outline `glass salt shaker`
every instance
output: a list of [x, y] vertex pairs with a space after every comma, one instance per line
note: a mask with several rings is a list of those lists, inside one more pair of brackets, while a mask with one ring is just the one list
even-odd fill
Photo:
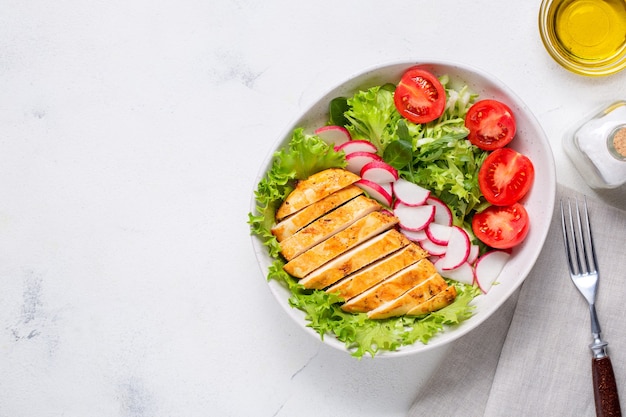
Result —
[[626, 182], [626, 101], [617, 101], [593, 116], [583, 121], [581, 125], [566, 134], [563, 141], [564, 149], [567, 154], [590, 187], [598, 189], [610, 189], [618, 187]]

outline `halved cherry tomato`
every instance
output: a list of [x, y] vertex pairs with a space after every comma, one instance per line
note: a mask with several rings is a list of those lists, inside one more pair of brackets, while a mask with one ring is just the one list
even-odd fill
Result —
[[526, 209], [519, 203], [515, 203], [509, 206], [491, 206], [479, 213], [475, 214], [472, 220], [472, 229], [476, 237], [487, 245], [494, 248], [501, 249], [508, 249], [517, 245], [523, 241], [527, 235], [529, 230], [529, 219]]
[[446, 100], [444, 88], [436, 76], [426, 70], [417, 66], [409, 69], [404, 73], [394, 93], [394, 102], [397, 109], [400, 114], [413, 123], [426, 123], [436, 119], [441, 116], [445, 108]]
[[502, 206], [510, 205], [520, 200], [530, 189], [534, 181], [534, 166], [528, 157], [510, 148], [504, 148], [495, 150], [488, 155], [481, 167], [478, 174], [478, 181], [479, 187], [486, 200], [492, 204]]
[[484, 150], [492, 150], [504, 147], [512, 140], [515, 135], [516, 129], [516, 123], [513, 113], [509, 107], [503, 103], [496, 100], [486, 99], [477, 102], [471, 106], [467, 113], [465, 120], [465, 125], [469, 130], [468, 138], [471, 143]]

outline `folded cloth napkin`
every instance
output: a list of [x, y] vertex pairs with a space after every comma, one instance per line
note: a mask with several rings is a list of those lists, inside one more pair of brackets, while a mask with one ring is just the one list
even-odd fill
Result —
[[[473, 331], [458, 340], [450, 347], [444, 360], [418, 394], [409, 411], [409, 416], [513, 417], [518, 416], [595, 416], [591, 368], [591, 352], [588, 346], [591, 342], [589, 310], [586, 302], [570, 280], [565, 257], [560, 219], [560, 199], [577, 198], [581, 201], [585, 196], [559, 185], [553, 218], [545, 245], [534, 267], [522, 286], [496, 313]], [[600, 281], [596, 302], [603, 338], [608, 344], [608, 352], [614, 368], [622, 409], [626, 410], [626, 212], [587, 197], [590, 218], [600, 271]]]

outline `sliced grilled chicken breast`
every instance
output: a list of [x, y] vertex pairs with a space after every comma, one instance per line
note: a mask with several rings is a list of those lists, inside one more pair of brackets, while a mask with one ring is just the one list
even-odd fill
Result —
[[381, 205], [376, 201], [362, 195], [351, 200], [315, 221], [288, 238], [280, 242], [281, 252], [286, 259], [290, 260], [301, 253], [349, 226], [359, 219], [370, 213], [382, 209]]
[[436, 269], [432, 263], [427, 259], [423, 259], [405, 268], [371, 288], [343, 304], [342, 308], [344, 311], [356, 313], [370, 311], [386, 303], [399, 297], [406, 292], [427, 281], [437, 273]]
[[395, 229], [392, 229], [372, 238], [334, 259], [307, 275], [299, 281], [305, 288], [323, 289], [365, 266], [403, 247], [409, 245], [410, 241], [403, 235]]
[[284, 270], [291, 275], [297, 278], [302, 278], [329, 261], [365, 241], [391, 228], [398, 223], [398, 219], [394, 216], [382, 211], [375, 211], [358, 220], [347, 228], [337, 233], [326, 240], [309, 249], [288, 262], [284, 266]]
[[454, 286], [448, 286], [444, 279], [438, 273], [429, 280], [415, 287], [396, 299], [386, 303], [367, 313], [369, 318], [376, 319], [380, 319], [404, 315], [408, 315], [410, 311], [412, 315], [420, 315], [440, 309], [451, 303], [456, 298], [456, 290]]
[[433, 312], [438, 310], [451, 304], [455, 299], [457, 294], [457, 290], [454, 286], [450, 285], [443, 291], [437, 294], [430, 299], [423, 303], [422, 303], [408, 311], [405, 315], [414, 316], [419, 316]]
[[354, 183], [360, 179], [359, 176], [346, 170], [338, 168], [330, 168], [312, 175], [306, 179], [298, 182], [293, 190], [286, 198], [277, 211], [276, 217], [279, 221], [292, 214], [312, 204], [345, 187]]
[[414, 243], [410, 242], [407, 246], [352, 274], [328, 288], [326, 291], [330, 293], [337, 292], [347, 301], [382, 281], [395, 273], [408, 266], [417, 262], [426, 257], [428, 253]]
[[277, 239], [280, 242], [292, 235], [315, 220], [339, 206], [359, 195], [363, 194], [363, 191], [358, 187], [354, 185], [350, 185], [338, 191], [286, 218], [274, 226], [271, 231]]

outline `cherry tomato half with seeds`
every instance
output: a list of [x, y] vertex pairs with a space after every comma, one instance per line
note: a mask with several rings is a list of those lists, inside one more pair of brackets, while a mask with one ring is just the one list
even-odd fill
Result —
[[399, 82], [394, 93], [394, 101], [396, 108], [401, 115], [410, 121], [417, 124], [430, 122], [438, 118], [442, 115], [445, 108], [446, 101], [445, 90], [443, 86], [436, 76], [424, 69], [417, 66], [409, 69], [404, 73]]
[[518, 201], [525, 196], [531, 187], [534, 181], [534, 166], [528, 157], [510, 148], [501, 148], [490, 153], [484, 161], [478, 173], [478, 180], [479, 188], [487, 201], [492, 204], [502, 206], [510, 205]]
[[484, 243], [489, 246], [498, 249], [509, 249], [521, 243], [526, 237], [529, 231], [529, 218], [526, 210], [519, 202], [508, 206], [491, 206], [479, 213], [475, 214], [472, 220], [472, 229], [475, 236]]
[[514, 138], [516, 131], [516, 123], [513, 113], [509, 107], [505, 104], [496, 100], [486, 99], [477, 102], [471, 106], [466, 115], [465, 122], [465, 126], [469, 131], [468, 138], [471, 143], [484, 150], [489, 151], [504, 147]]

